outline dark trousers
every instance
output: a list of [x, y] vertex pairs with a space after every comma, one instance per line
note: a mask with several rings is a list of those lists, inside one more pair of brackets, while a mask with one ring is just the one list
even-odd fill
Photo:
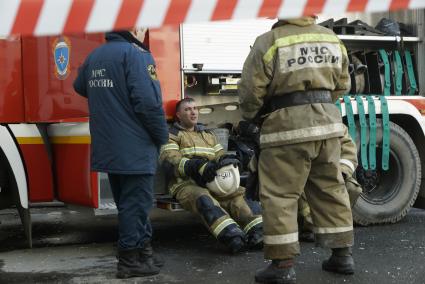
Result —
[[135, 175], [125, 174], [108, 174], [109, 180], [114, 198], [118, 211], [118, 221], [119, 231], [118, 248], [122, 249], [141, 248], [144, 246], [144, 242], [151, 239], [152, 235], [152, 229], [149, 217], [149, 213], [153, 206], [153, 196], [154, 176], [150, 175], [134, 174]]

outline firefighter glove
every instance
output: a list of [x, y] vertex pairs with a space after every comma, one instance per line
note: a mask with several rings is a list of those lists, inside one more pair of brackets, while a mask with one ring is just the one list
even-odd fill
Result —
[[213, 161], [209, 161], [202, 165], [202, 166], [199, 171], [199, 172], [201, 175], [204, 182], [207, 183], [213, 181], [216, 176], [216, 172], [219, 167], [217, 163]]
[[199, 186], [205, 187], [206, 183], [214, 180], [218, 166], [214, 161], [209, 161], [205, 159], [201, 158], [193, 158], [185, 162], [184, 168], [185, 174], [194, 180]]
[[239, 167], [237, 168], [241, 169], [241, 163], [239, 159], [238, 160], [236, 155], [222, 155], [224, 156], [220, 157], [218, 164], [218, 168], [220, 168], [228, 165], [232, 165], [235, 167]]
[[248, 138], [252, 138], [254, 141], [258, 136], [260, 131], [258, 126], [252, 122], [246, 121], [240, 121], [237, 129], [240, 136]]
[[199, 180], [201, 177], [200, 173], [199, 172], [201, 168], [205, 163], [206, 161], [205, 159], [197, 158], [193, 158], [188, 160], [187, 160], [184, 165], [184, 170], [185, 174], [195, 180]]

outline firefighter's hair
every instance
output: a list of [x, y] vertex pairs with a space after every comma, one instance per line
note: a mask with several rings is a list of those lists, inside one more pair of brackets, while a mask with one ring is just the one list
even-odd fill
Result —
[[187, 98], [181, 99], [181, 100], [177, 102], [175, 109], [175, 113], [179, 112], [181, 104], [186, 103], [191, 103], [196, 101], [192, 98], [188, 97]]

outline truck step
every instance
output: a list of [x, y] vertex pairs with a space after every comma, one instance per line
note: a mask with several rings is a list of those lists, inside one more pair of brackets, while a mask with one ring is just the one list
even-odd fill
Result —
[[[169, 196], [161, 196], [157, 198], [156, 199], [156, 207], [159, 208], [171, 211], [182, 211], [184, 210], [178, 202], [177, 200]], [[94, 210], [96, 216], [109, 215], [118, 213], [115, 203], [113, 199], [105, 198], [100, 200], [100, 203], [98, 208]]]
[[170, 196], [166, 195], [155, 198], [157, 199], [156, 200], [156, 204], [157, 208], [159, 208], [171, 211], [182, 211], [184, 210], [181, 206], [179, 202], [174, 198]]
[[94, 212], [96, 216], [107, 215], [117, 214], [118, 212], [114, 201], [113, 198], [102, 198], [101, 200], [100, 198], [99, 207], [96, 209], [94, 209]]

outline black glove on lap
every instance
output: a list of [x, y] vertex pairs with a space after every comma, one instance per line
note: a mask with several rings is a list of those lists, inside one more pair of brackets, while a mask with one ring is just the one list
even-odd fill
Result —
[[199, 169], [206, 163], [206, 160], [205, 159], [197, 158], [193, 158], [185, 162], [184, 166], [184, 170], [185, 174], [195, 180], [198, 180], [200, 177]]
[[235, 167], [239, 167], [237, 168], [241, 169], [241, 163], [237, 157], [236, 155], [231, 155], [231, 154], [229, 155], [224, 155], [221, 157], [220, 158], [218, 164], [218, 168], [220, 168], [228, 165], [232, 165]]
[[201, 171], [203, 181], [206, 183], [213, 181], [216, 175], [216, 172], [219, 167], [216, 162], [212, 161], [208, 161], [205, 165], [206, 166], [202, 166], [200, 171]]

